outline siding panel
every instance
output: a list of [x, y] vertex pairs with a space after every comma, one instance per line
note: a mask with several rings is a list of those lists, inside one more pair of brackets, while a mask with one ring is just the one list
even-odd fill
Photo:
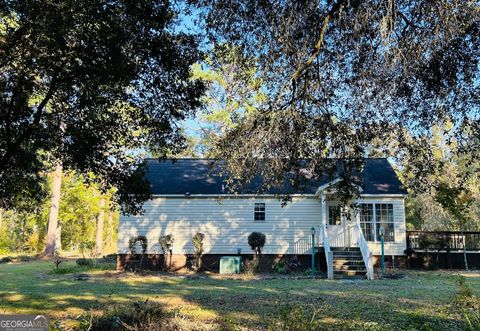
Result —
[[[193, 253], [191, 238], [197, 232], [205, 233], [204, 248], [206, 254], [236, 254], [239, 248], [245, 254], [251, 253], [247, 238], [250, 233], [255, 231], [264, 233], [266, 237], [266, 244], [264, 248], [264, 254], [295, 254], [295, 243], [301, 240], [308, 240], [312, 225], [317, 229], [317, 235], [320, 231], [321, 217], [321, 201], [314, 197], [294, 197], [292, 202], [282, 209], [280, 200], [273, 198], [226, 198], [222, 199], [208, 198], [162, 198], [151, 199], [144, 204], [144, 214], [139, 216], [121, 216], [119, 224], [117, 249], [118, 253], [128, 253], [128, 242], [131, 237], [144, 234], [148, 239], [148, 253], [160, 253], [158, 242], [159, 236], [172, 233], [175, 239], [173, 247], [173, 253], [180, 254]], [[364, 198], [359, 202], [370, 203], [381, 203], [390, 202], [394, 204], [395, 235], [396, 242], [386, 244], [386, 254], [402, 255], [405, 248], [405, 220], [403, 198]], [[254, 222], [254, 202], [262, 202], [266, 204], [266, 222]], [[380, 244], [371, 243], [369, 245], [374, 254], [380, 254]]]

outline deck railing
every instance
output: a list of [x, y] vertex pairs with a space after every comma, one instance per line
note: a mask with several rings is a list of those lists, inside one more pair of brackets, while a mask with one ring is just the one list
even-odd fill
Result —
[[414, 250], [442, 250], [459, 251], [464, 249], [464, 246], [467, 251], [480, 251], [480, 232], [467, 231], [463, 233], [459, 231], [407, 231], [407, 247]]

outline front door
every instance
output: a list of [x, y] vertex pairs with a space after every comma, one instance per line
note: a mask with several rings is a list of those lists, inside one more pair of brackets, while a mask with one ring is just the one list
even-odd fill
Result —
[[345, 242], [343, 234], [344, 230], [344, 225], [342, 222], [341, 208], [340, 205], [327, 205], [327, 221], [326, 225], [328, 238], [329, 238], [330, 246], [335, 247], [345, 247]]

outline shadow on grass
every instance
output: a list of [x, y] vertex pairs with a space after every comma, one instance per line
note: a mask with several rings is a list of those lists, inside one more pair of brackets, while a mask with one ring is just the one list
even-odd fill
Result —
[[[428, 330], [433, 329], [459, 329], [463, 327], [462, 317], [454, 308], [452, 304], [457, 292], [454, 275], [446, 274], [431, 278], [431, 274], [417, 275], [410, 278], [398, 280], [358, 281], [353, 282], [303, 279], [242, 280], [201, 277], [196, 278], [147, 275], [123, 275], [119, 277], [106, 277], [100, 271], [87, 281], [76, 281], [69, 275], [51, 275], [46, 278], [38, 277], [38, 271], [18, 268], [4, 272], [0, 268], [0, 311], [31, 313], [47, 313], [53, 316], [76, 313], [92, 309], [101, 311], [110, 305], [125, 304], [138, 300], [150, 299], [164, 303], [167, 308], [179, 308], [185, 313], [210, 322], [221, 322], [227, 320], [249, 327], [265, 326], [271, 316], [278, 315], [280, 307], [287, 305], [293, 306], [298, 305], [319, 309], [319, 316], [328, 328], [341, 324], [357, 326], [351, 328], [398, 329]], [[480, 278], [472, 277], [473, 287], [480, 286]], [[45, 268], [39, 272], [45, 275]]]

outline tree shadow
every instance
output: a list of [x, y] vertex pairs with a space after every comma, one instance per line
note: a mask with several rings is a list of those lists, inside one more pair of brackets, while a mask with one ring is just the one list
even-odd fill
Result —
[[[33, 279], [29, 282], [20, 279], [32, 276], [21, 274], [3, 278], [0, 270], [0, 311], [16, 311], [26, 313], [45, 313], [55, 317], [62, 316], [78, 311], [101, 310], [110, 305], [127, 304], [137, 300], [149, 299], [164, 303], [167, 308], [183, 309], [187, 315], [194, 310], [200, 315], [206, 311], [208, 321], [221, 323], [227, 319], [248, 327], [265, 326], [270, 318], [279, 314], [279, 307], [301, 305], [322, 311], [319, 316], [333, 327], [337, 323], [348, 321], [359, 324], [378, 323], [380, 329], [418, 329], [430, 325], [443, 329], [455, 329], [463, 326], [461, 315], [454, 312], [452, 303], [457, 293], [455, 278], [450, 276], [430, 277], [416, 276], [408, 279], [368, 281], [364, 280], [348, 281], [333, 281], [320, 279], [283, 279], [257, 280], [225, 279], [213, 277], [180, 277], [149, 275], [127, 275], [115, 278], [98, 275], [86, 281], [76, 281], [69, 275], [56, 276], [45, 279]], [[468, 278], [477, 293], [480, 286], [480, 276]]]

